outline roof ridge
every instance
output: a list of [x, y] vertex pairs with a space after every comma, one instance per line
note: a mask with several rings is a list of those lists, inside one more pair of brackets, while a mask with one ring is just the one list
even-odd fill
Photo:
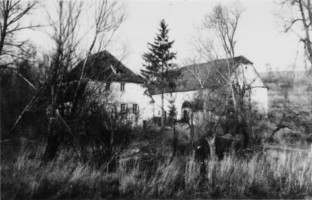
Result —
[[184, 66], [178, 69], [188, 68], [186, 67], [192, 67], [196, 65], [203, 65], [210, 64], [214, 62], [220, 62], [228, 60], [233, 60], [237, 62], [244, 61], [241, 63], [246, 63], [253, 64], [252, 62], [242, 55], [238, 55], [240, 56], [236, 56], [232, 58], [225, 58], [212, 60], [207, 62], [197, 63], [192, 64]]
[[[109, 76], [109, 80], [106, 81], [130, 82], [137, 83], [143, 83], [143, 78], [138, 75], [135, 73], [130, 69], [123, 64], [120, 59], [118, 59], [108, 51], [104, 50], [90, 55], [89, 56], [84, 58], [73, 70], [75, 69], [75, 71], [79, 71], [83, 62], [86, 61], [85, 76], [90, 78], [94, 80], [98, 80], [102, 81]], [[110, 73], [114, 74], [112, 76], [108, 75]]]

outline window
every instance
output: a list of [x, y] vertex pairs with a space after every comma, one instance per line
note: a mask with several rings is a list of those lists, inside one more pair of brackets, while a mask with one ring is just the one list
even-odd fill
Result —
[[125, 89], [125, 83], [121, 83], [120, 88], [121, 91], [124, 91]]
[[105, 86], [105, 90], [108, 91], [110, 90], [111, 83], [107, 82]]
[[133, 104], [133, 113], [137, 114], [138, 112], [138, 104]]
[[121, 104], [121, 113], [125, 113], [126, 111], [126, 104]]

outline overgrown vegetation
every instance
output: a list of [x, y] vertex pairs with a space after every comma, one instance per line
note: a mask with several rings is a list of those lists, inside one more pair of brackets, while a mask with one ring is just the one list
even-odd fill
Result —
[[[172, 80], [178, 70], [173, 70], [176, 66], [172, 61], [177, 55], [170, 51], [173, 41], [168, 41], [168, 30], [165, 21], [161, 22], [160, 31], [155, 40], [155, 44], [149, 44], [150, 52], [143, 55], [147, 64], [145, 74], [147, 81], [162, 92], [162, 110], [161, 129], [152, 123], [144, 123], [152, 126], [143, 130], [135, 126], [139, 113], [133, 112], [130, 118], [126, 109], [117, 110], [118, 103], [109, 100], [113, 94], [104, 88], [109, 84], [105, 78], [91, 82], [86, 75], [87, 64], [92, 65], [97, 56], [106, 56], [107, 64], [114, 71], [104, 50], [125, 18], [117, 1], [97, 1], [94, 23], [95, 35], [86, 52], [79, 52], [81, 39], [78, 33], [84, 7], [82, 2], [58, 0], [55, 20], [51, 15], [49, 20], [52, 28], [51, 38], [54, 45], [50, 54], [43, 55], [41, 59], [26, 57], [15, 49], [26, 49], [25, 42], [6, 45], [20, 28], [32, 28], [15, 26], [1, 30], [8, 33], [0, 40], [1, 101], [1, 199], [46, 198], [149, 197], [189, 197], [218, 198], [227, 197], [236, 198], [253, 197], [257, 198], [288, 197], [299, 198], [312, 196], [312, 149], [271, 148], [265, 149], [267, 144], [278, 144], [282, 139], [274, 137], [280, 134], [290, 142], [303, 140], [310, 145], [312, 141], [311, 111], [291, 104], [288, 92], [294, 88], [295, 82], [293, 78], [281, 80], [277, 78], [269, 79], [273, 84], [279, 80], [283, 99], [275, 101], [267, 118], [251, 110], [250, 93], [251, 86], [245, 82], [240, 83], [240, 73], [230, 68], [241, 62], [252, 64], [248, 60], [235, 56], [235, 33], [242, 11], [239, 7], [235, 10], [219, 5], [214, 8], [213, 13], [206, 18], [206, 27], [219, 35], [219, 41], [226, 57], [223, 70], [220, 63], [216, 62], [213, 75], [219, 83], [208, 92], [206, 84], [210, 76], [205, 76], [201, 79], [200, 72], [196, 66], [190, 72], [197, 80], [200, 87], [198, 96], [183, 109], [191, 114], [185, 116], [185, 123], [177, 122], [177, 108], [171, 99], [167, 127], [164, 122], [164, 86], [171, 88], [176, 87]], [[25, 4], [21, 1], [4, 1], [1, 5], [1, 15], [20, 12], [25, 16], [38, 2]], [[202, 53], [211, 60], [216, 57], [212, 52]], [[200, 119], [195, 123], [196, 113]], [[95, 50], [102, 52], [91, 55]], [[18, 17], [13, 24], [20, 22]], [[111, 75], [99, 73], [105, 77]], [[162, 80], [161, 84], [156, 80]]]
[[240, 159], [233, 155], [228, 155], [221, 161], [213, 159], [206, 161], [206, 174], [200, 174], [200, 164], [195, 161], [193, 157], [177, 157], [173, 160], [165, 157], [159, 158], [147, 166], [145, 161], [138, 159], [120, 160], [118, 167], [115, 171], [107, 171], [104, 164], [98, 169], [87, 163], [83, 163], [72, 156], [73, 152], [64, 150], [51, 162], [45, 165], [41, 161], [43, 146], [31, 150], [28, 148], [22, 149], [15, 160], [3, 160], [1, 168], [2, 199], [41, 198], [105, 197], [188, 197], [225, 197], [240, 198], [249, 197], [260, 198], [272, 197], [279, 198], [287, 197], [296, 198], [302, 198], [312, 195], [312, 149], [305, 151], [274, 151], [270, 150], [253, 155], [250, 159]]

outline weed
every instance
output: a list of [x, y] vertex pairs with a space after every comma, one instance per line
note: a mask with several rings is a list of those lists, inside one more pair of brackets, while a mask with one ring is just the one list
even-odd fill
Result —
[[135, 160], [127, 159], [124, 163], [120, 162], [115, 172], [108, 172], [81, 162], [72, 157], [72, 152], [61, 151], [57, 158], [46, 164], [42, 164], [39, 155], [35, 155], [30, 158], [28, 152], [24, 150], [13, 161], [5, 160], [1, 165], [1, 197], [5, 199], [48, 198], [103, 197], [200, 197], [225, 197], [242, 198], [247, 197], [268, 198], [303, 197], [312, 195], [312, 149], [305, 151], [300, 150], [286, 151], [269, 150], [263, 153], [254, 154], [250, 159], [238, 158], [234, 155], [226, 155], [222, 161], [212, 160], [206, 161], [205, 175], [200, 172], [200, 165], [192, 157], [182, 156], [171, 159], [166, 157], [158, 159], [154, 163], [154, 167], [146, 167], [146, 162], [139, 158]]

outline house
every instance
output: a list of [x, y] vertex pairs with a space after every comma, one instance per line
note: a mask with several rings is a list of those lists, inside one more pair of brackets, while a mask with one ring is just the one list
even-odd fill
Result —
[[[103, 51], [89, 56], [84, 69], [84, 78], [88, 78], [88, 90], [91, 91], [92, 96], [99, 105], [104, 105], [106, 109], [113, 109], [119, 113], [127, 113], [127, 117], [128, 117], [137, 124], [142, 124], [144, 119], [152, 118], [153, 108], [152, 99], [146, 92], [146, 90], [143, 86], [143, 78], [133, 72], [111, 54], [107, 51]], [[79, 77], [85, 60], [77, 65], [72, 71], [71, 74], [75, 77]]]
[[[188, 115], [191, 108], [190, 104], [201, 92], [205, 95], [211, 95], [216, 93], [221, 87], [225, 87], [234, 80], [238, 80], [239, 84], [247, 86], [250, 104], [251, 103], [254, 109], [262, 113], [267, 113], [268, 109], [268, 91], [266, 87], [254, 67], [252, 62], [242, 56], [232, 58], [217, 60], [205, 63], [189, 65], [179, 69], [180, 73], [179, 77], [175, 82], [175, 88], [164, 88], [164, 106], [166, 113], [169, 113], [170, 102], [173, 102], [177, 110], [177, 119], [183, 119]], [[161, 117], [161, 95], [162, 91], [159, 89], [154, 89], [150, 91], [154, 101], [154, 117]], [[198, 107], [199, 111], [203, 106], [199, 104]]]

